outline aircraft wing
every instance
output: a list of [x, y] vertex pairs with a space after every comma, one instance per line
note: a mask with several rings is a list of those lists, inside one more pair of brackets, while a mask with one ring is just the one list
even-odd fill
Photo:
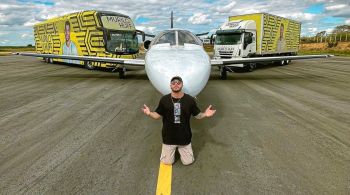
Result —
[[28, 53], [14, 53], [17, 55], [28, 56], [39, 57], [48, 58], [63, 59], [67, 59], [84, 61], [103, 62], [110, 63], [121, 64], [133, 66], [145, 66], [145, 60], [141, 59], [132, 59], [116, 58], [102, 57], [88, 56], [84, 56], [64, 55], [48, 54]]
[[334, 56], [332, 55], [302, 55], [300, 56], [287, 56], [267, 57], [262, 57], [244, 58], [224, 59], [212, 59], [211, 61], [211, 65], [216, 66], [220, 65], [223, 66], [230, 66], [243, 67], [242, 64], [245, 63], [250, 63], [263, 62], [272, 61], [291, 60], [309, 59], [316, 58], [326, 58]]
[[194, 34], [197, 36], [201, 36], [209, 34], [209, 32], [205, 32], [205, 33]]

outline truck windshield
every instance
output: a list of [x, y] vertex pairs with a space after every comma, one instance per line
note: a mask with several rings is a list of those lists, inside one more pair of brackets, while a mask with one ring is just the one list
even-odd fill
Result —
[[233, 34], [219, 34], [217, 35], [215, 40], [215, 44], [220, 45], [233, 45], [240, 44], [241, 42], [241, 38], [242, 34], [240, 33], [237, 33]]
[[110, 31], [108, 32], [107, 33], [107, 41], [106, 48], [108, 52], [120, 54], [133, 54], [138, 52], [138, 40], [135, 32], [112, 31]]

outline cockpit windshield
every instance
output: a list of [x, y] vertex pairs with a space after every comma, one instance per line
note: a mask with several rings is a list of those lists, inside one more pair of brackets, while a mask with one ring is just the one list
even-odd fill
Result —
[[176, 44], [175, 31], [169, 31], [167, 32], [166, 32], [160, 36], [159, 37], [157, 40], [157, 43], [154, 44], [170, 43], [170, 45], [174, 45]]
[[168, 43], [172, 46], [174, 45], [178, 45], [183, 46], [186, 42], [186, 44], [190, 44], [201, 45], [201, 43], [199, 39], [194, 35], [190, 32], [185, 30], [169, 30], [162, 33], [161, 33], [156, 37], [155, 38], [152, 44], [153, 45], [159, 44]]
[[193, 44], [199, 45], [197, 38], [191, 33], [187, 31], [177, 31], [178, 33], [178, 45], [184, 45], [184, 43]]

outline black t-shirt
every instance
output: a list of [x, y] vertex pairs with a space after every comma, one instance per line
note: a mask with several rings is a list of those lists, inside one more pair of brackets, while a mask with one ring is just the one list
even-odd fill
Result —
[[184, 95], [181, 99], [172, 98], [170, 93], [162, 97], [156, 110], [154, 111], [162, 116], [163, 125], [162, 132], [163, 143], [170, 145], [188, 145], [191, 141], [192, 134], [190, 126], [190, 119], [191, 115], [195, 116], [199, 114], [201, 110], [197, 106], [195, 99], [188, 94], [184, 94]]

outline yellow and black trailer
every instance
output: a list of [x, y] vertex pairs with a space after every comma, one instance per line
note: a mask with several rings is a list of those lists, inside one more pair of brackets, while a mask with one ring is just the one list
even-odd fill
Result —
[[239, 21], [241, 22], [250, 20], [255, 22], [256, 26], [256, 55], [282, 54], [296, 54], [299, 49], [300, 39], [301, 23], [297, 21], [282, 17], [266, 13], [255, 13], [251, 14], [232, 16], [229, 17], [229, 21]]
[[[119, 58], [126, 58], [131, 59], [137, 57], [139, 50], [139, 46], [136, 29], [133, 22], [130, 17], [119, 13], [106, 11], [96, 11], [92, 10], [68, 14], [66, 15], [50, 19], [39, 23], [34, 26], [34, 32], [36, 52], [40, 54], [71, 55]], [[81, 61], [66, 59], [44, 58], [44, 60], [51, 63], [56, 62], [62, 62], [83, 65], [90, 70], [96, 67], [115, 68], [119, 67], [115, 64], [100, 62]]]

